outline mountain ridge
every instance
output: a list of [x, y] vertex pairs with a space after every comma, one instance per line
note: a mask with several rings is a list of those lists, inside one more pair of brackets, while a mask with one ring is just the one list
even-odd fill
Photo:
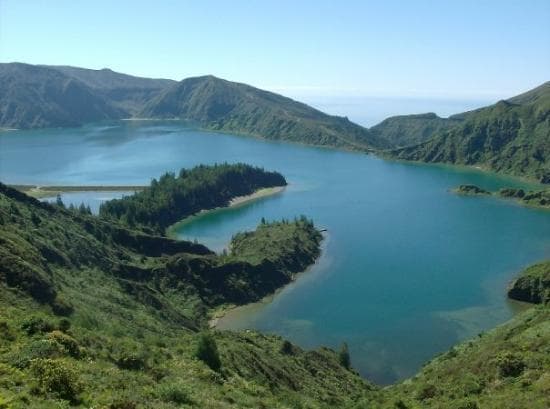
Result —
[[[31, 128], [69, 126], [78, 126], [88, 122], [139, 117], [158, 119], [179, 119], [192, 122], [206, 129], [256, 136], [268, 139], [285, 140], [313, 145], [328, 146], [363, 150], [389, 148], [390, 144], [385, 140], [372, 134], [366, 129], [342, 117], [328, 115], [305, 104], [280, 95], [244, 84], [224, 80], [211, 75], [188, 78], [178, 82], [170, 80], [141, 78], [115, 72], [109, 69], [95, 70], [66, 66], [43, 66], [18, 63], [7, 63], [0, 66], [0, 128]], [[66, 100], [60, 99], [52, 88], [63, 88], [66, 83], [74, 84], [83, 96]]]
[[[449, 117], [446, 121], [458, 122], [446, 129], [436, 130], [426, 135], [426, 141], [386, 152], [386, 156], [393, 158], [431, 163], [446, 163], [475, 166], [519, 177], [523, 177], [543, 183], [550, 183], [550, 81], [517, 96], [496, 103], [492, 105]], [[405, 140], [415, 134], [407, 134], [400, 136]], [[425, 120], [419, 127], [426, 130], [427, 124]], [[411, 120], [406, 117], [400, 121]]]

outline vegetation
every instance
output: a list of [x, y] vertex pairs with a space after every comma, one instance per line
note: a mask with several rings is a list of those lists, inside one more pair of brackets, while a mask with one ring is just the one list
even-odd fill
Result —
[[550, 183], [550, 101], [550, 81], [524, 94], [482, 109], [451, 117], [460, 123], [449, 129], [435, 131], [429, 140], [414, 146], [393, 150], [389, 154], [395, 158], [428, 162], [441, 162], [466, 165], [473, 165], [517, 176], [527, 177], [543, 183]]
[[526, 192], [522, 189], [512, 188], [503, 188], [496, 192], [491, 192], [474, 185], [461, 185], [452, 191], [456, 193], [464, 195], [494, 195], [494, 196], [506, 199], [513, 199], [519, 202], [520, 204], [531, 207], [550, 209], [550, 190], [546, 189], [537, 191], [530, 191]]
[[[548, 401], [550, 365], [548, 305], [535, 306], [499, 328], [456, 347], [427, 364], [417, 376], [398, 385], [378, 390], [363, 380], [350, 368], [349, 352], [344, 344], [339, 353], [323, 348], [308, 352], [279, 337], [252, 332], [203, 332], [213, 310], [220, 305], [256, 301], [293, 278], [318, 256], [321, 235], [307, 218], [276, 222], [263, 221], [254, 232], [241, 233], [234, 236], [227, 254], [217, 256], [203, 246], [149, 235], [91, 215], [40, 202], [0, 183], [0, 299], [0, 396], [2, 405], [13, 408], [78, 406], [85, 407], [190, 407], [371, 408], [547, 408]], [[540, 277], [528, 269], [524, 276]]]
[[477, 186], [469, 184], [465, 185], [461, 185], [453, 191], [458, 194], [467, 195], [487, 195], [491, 194], [490, 192], [483, 189]]
[[[205, 328], [212, 312], [219, 305], [257, 300], [291, 279], [308, 261], [297, 263], [293, 249], [304, 248], [318, 255], [320, 236], [308, 219], [261, 224], [256, 248], [250, 232], [236, 237], [231, 245], [235, 250], [224, 256], [215, 255], [202, 245], [180, 242], [127, 229], [114, 222], [38, 201], [0, 184], [0, 343], [0, 396], [10, 408], [37, 407], [65, 407], [70, 404], [85, 407], [178, 407], [183, 404], [198, 407], [327, 407], [344, 406], [374, 390], [356, 374], [340, 367], [336, 353], [327, 349], [304, 351], [279, 338], [248, 331], [243, 333], [211, 332], [206, 339], [200, 330]], [[267, 261], [260, 258], [269, 237], [273, 238], [271, 249], [281, 246], [283, 250], [269, 252]], [[206, 345], [206, 356], [197, 352], [200, 344]], [[219, 366], [212, 352], [218, 349]]]
[[517, 300], [532, 303], [550, 303], [550, 261], [546, 261], [529, 267], [523, 271], [519, 277], [511, 284], [508, 290], [508, 297]]
[[358, 409], [376, 408], [385, 409], [403, 408], [414, 409], [427, 408], [474, 409], [514, 409], [518, 408], [533, 409], [544, 409], [548, 407], [550, 387], [550, 324], [548, 307], [540, 306], [525, 311], [507, 323], [487, 333], [480, 334], [478, 338], [463, 343], [427, 363], [417, 375], [403, 382], [372, 394], [366, 399], [352, 407]]
[[389, 148], [390, 144], [386, 140], [351, 122], [346, 118], [328, 115], [306, 105], [282, 96], [246, 85], [227, 81], [211, 76], [189, 78], [179, 82], [169, 80], [140, 78], [114, 72], [108, 69], [94, 70], [62, 66], [36, 66], [17, 63], [0, 64], [0, 87], [5, 91], [0, 96], [0, 128], [33, 128], [67, 126], [77, 126], [90, 122], [135, 117], [182, 119], [209, 130], [223, 131], [272, 139], [293, 141], [307, 144], [355, 149]]
[[347, 343], [344, 342], [342, 345], [338, 354], [339, 361], [342, 366], [347, 369], [350, 369], [351, 365], [351, 360], [349, 351]]
[[364, 150], [370, 148], [389, 148], [388, 142], [344, 118], [325, 114], [304, 104], [282, 96], [243, 84], [231, 82], [211, 76], [204, 76], [186, 79], [164, 90], [145, 106], [140, 116], [158, 118], [176, 118], [196, 123], [207, 129], [256, 136], [268, 139], [284, 140], [315, 145], [338, 147]]
[[440, 118], [434, 113], [425, 113], [427, 114], [406, 115], [390, 117], [369, 129], [373, 134], [386, 140], [396, 147], [405, 147], [419, 144], [428, 140], [436, 133], [448, 130], [462, 121], [458, 118]]
[[103, 204], [100, 209], [100, 217], [118, 220], [128, 226], [145, 226], [157, 234], [163, 234], [167, 227], [199, 211], [228, 205], [230, 200], [236, 197], [248, 195], [261, 188], [287, 185], [286, 181], [282, 175], [276, 172], [269, 172], [262, 169], [243, 164], [223, 164], [211, 166], [201, 165], [189, 170], [181, 169], [177, 177], [174, 173], [165, 173], [159, 180], [153, 179], [149, 187], [133, 195], [118, 199], [112, 200]]
[[488, 107], [452, 116], [446, 119], [437, 117], [434, 113], [391, 117], [368, 130], [351, 122], [346, 118], [331, 116], [291, 99], [246, 85], [227, 81], [211, 76], [189, 78], [179, 82], [168, 80], [140, 78], [117, 73], [110, 70], [90, 70], [72, 67], [45, 66], [12, 63], [0, 65], [0, 85], [4, 91], [0, 97], [0, 128], [32, 128], [62, 126], [76, 126], [95, 121], [136, 117], [180, 119], [207, 129], [315, 145], [368, 151], [375, 150], [393, 158], [430, 162], [440, 162], [477, 166], [495, 171], [533, 179], [550, 184], [549, 149], [550, 127], [550, 81], [526, 93]]
[[0, 127], [9, 128], [35, 128], [61, 126], [66, 127], [79, 125], [90, 122], [124, 117], [124, 112], [111, 104], [80, 81], [71, 78], [56, 70], [46, 67], [17, 63], [0, 64], [0, 87], [2, 91], [0, 95]]
[[9, 128], [33, 128], [78, 126], [89, 122], [127, 118], [141, 110], [145, 102], [176, 81], [141, 78], [116, 73], [108, 69], [94, 70], [62, 66], [43, 66], [18, 63], [0, 64], [0, 87], [3, 91], [0, 95], [0, 127]]
[[200, 336], [196, 352], [196, 357], [202, 361], [209, 366], [213, 370], [218, 372], [221, 368], [221, 362], [216, 342], [214, 337], [207, 333], [204, 333]]

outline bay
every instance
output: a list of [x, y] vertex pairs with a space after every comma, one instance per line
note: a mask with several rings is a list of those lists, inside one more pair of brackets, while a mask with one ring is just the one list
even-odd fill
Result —
[[[367, 378], [378, 383], [387, 384], [414, 374], [425, 361], [460, 341], [501, 323], [512, 316], [516, 307], [505, 299], [505, 286], [520, 269], [533, 262], [550, 256], [550, 212], [522, 207], [513, 202], [487, 197], [465, 197], [452, 194], [448, 191], [459, 184], [471, 183], [493, 191], [501, 187], [530, 187], [517, 180], [475, 170], [444, 166], [432, 166], [385, 161], [374, 156], [195, 130], [179, 122], [128, 121], [89, 125], [79, 128], [4, 132], [0, 134], [0, 180], [5, 183], [55, 185], [142, 185], [166, 172], [203, 163], [244, 162], [279, 171], [287, 178], [289, 185], [282, 193], [235, 208], [206, 213], [180, 225], [175, 233], [181, 238], [196, 239], [221, 252], [236, 231], [253, 229], [262, 217], [269, 220], [306, 215], [327, 231], [321, 258], [314, 266], [266, 302], [235, 309], [220, 320], [219, 327], [225, 329], [252, 328], [281, 335], [306, 348], [327, 345], [336, 348], [344, 341], [349, 343], [353, 365]], [[77, 196], [78, 203], [98, 198], [97, 192], [85, 192]]]

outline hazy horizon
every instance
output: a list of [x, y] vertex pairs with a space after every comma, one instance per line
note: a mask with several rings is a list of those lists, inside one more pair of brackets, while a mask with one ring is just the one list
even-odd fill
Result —
[[413, 3], [393, 1], [381, 3], [348, 2], [343, 4], [327, 1], [293, 3], [287, 1], [257, 4], [210, 1], [201, 3], [161, 3], [96, 1], [75, 3], [64, 0], [52, 4], [40, 0], [26, 2], [6, 0], [0, 2], [0, 61], [5, 62], [15, 61], [33, 64], [66, 65], [96, 69], [107, 67], [115, 71], [138, 76], [180, 80], [192, 76], [210, 74], [233, 81], [242, 82], [301, 100], [328, 97], [368, 97], [495, 101], [518, 94], [547, 81], [550, 70], [550, 2], [537, 0], [526, 3], [493, 0], [485, 2], [461, 1], [438, 3], [423, 1]]

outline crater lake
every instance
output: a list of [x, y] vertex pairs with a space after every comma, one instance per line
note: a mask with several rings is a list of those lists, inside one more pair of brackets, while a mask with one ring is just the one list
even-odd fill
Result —
[[[522, 207], [514, 202], [490, 197], [468, 197], [455, 195], [449, 190], [461, 184], [474, 184], [489, 190], [505, 187], [530, 187], [521, 181], [472, 169], [393, 162], [380, 159], [375, 156], [195, 130], [177, 122], [123, 121], [106, 124], [92, 124], [80, 128], [1, 132], [0, 137], [0, 181], [11, 184], [62, 185], [143, 185], [167, 171], [177, 171], [183, 167], [220, 162], [243, 162], [281, 172], [290, 184], [283, 192], [236, 207], [207, 212], [178, 225], [173, 232], [177, 237], [199, 241], [220, 252], [235, 232], [255, 228], [262, 217], [271, 220], [305, 215], [313, 219], [317, 226], [326, 230], [322, 256], [314, 266], [267, 301], [230, 310], [217, 324], [220, 329], [251, 328], [282, 335], [306, 349], [326, 345], [337, 349], [343, 341], [349, 344], [353, 366], [370, 381], [387, 384], [414, 374], [424, 362], [453, 345], [507, 320], [521, 305], [510, 303], [505, 296], [506, 286], [518, 271], [529, 264], [550, 256], [550, 212]], [[102, 200], [117, 197], [116, 193], [84, 192], [63, 195], [64, 200], [91, 203], [95, 211]]]

